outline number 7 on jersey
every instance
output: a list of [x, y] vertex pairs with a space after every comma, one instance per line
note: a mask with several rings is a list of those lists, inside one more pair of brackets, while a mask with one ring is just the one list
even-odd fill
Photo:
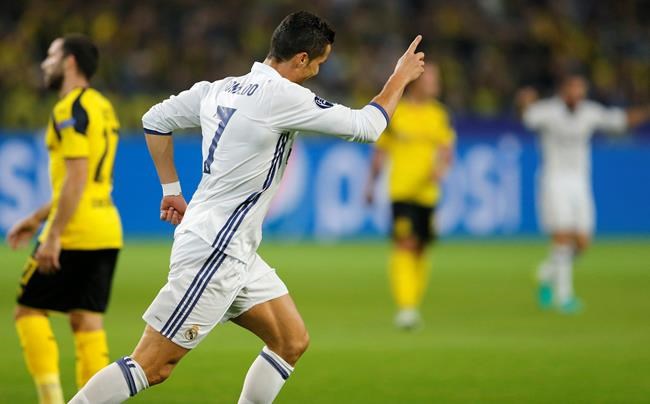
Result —
[[221, 136], [222, 136], [226, 126], [233, 115], [237, 109], [219, 106], [217, 108], [217, 117], [220, 121], [216, 131], [212, 140], [205, 160], [203, 164], [203, 173], [210, 174], [211, 172], [210, 167], [214, 159], [214, 154]]

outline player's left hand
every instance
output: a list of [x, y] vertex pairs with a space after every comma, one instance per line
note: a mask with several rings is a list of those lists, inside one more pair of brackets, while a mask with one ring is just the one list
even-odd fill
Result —
[[13, 225], [8, 232], [6, 237], [8, 245], [14, 250], [20, 248], [25, 247], [36, 233], [40, 225], [40, 221], [33, 216], [30, 216]]
[[424, 52], [415, 52], [422, 39], [422, 35], [417, 35], [408, 48], [398, 61], [395, 67], [394, 74], [400, 76], [405, 80], [405, 85], [415, 80], [420, 77], [424, 70]]
[[38, 248], [35, 255], [35, 258], [38, 263], [38, 269], [41, 273], [46, 274], [54, 273], [60, 269], [60, 264], [59, 260], [61, 248], [60, 238], [50, 234]]
[[187, 203], [182, 195], [174, 195], [172, 196], [164, 196], [161, 202], [160, 211], [160, 219], [167, 222], [171, 223], [173, 225], [177, 225], [181, 222], [187, 207]]

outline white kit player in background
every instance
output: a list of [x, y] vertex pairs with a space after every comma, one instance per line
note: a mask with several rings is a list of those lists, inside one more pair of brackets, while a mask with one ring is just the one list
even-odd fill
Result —
[[557, 95], [547, 99], [537, 100], [536, 90], [527, 87], [518, 92], [517, 101], [525, 125], [540, 136], [541, 168], [539, 174], [538, 209], [541, 224], [553, 239], [550, 254], [540, 266], [538, 272], [539, 287], [538, 297], [541, 308], [556, 307], [561, 313], [574, 313], [580, 310], [581, 304], [574, 294], [573, 283], [573, 259], [588, 247], [594, 230], [595, 210], [591, 186], [591, 156], [590, 141], [594, 132], [624, 133], [628, 129], [645, 121], [650, 117], [650, 107], [640, 107], [624, 110], [620, 108], [607, 108], [595, 102], [585, 99], [588, 88], [587, 82], [580, 74], [570, 74], [561, 81]]
[[[327, 23], [311, 13], [299, 12], [288, 15], [273, 33], [270, 52], [264, 63], [255, 63], [250, 73], [213, 82], [199, 82], [191, 88], [151, 108], [143, 117], [147, 143], [163, 187], [161, 219], [177, 224], [171, 256], [168, 281], [143, 316], [147, 324], [142, 337], [134, 352], [101, 370], [77, 394], [70, 403], [119, 403], [143, 390], [168, 378], [176, 364], [218, 324], [230, 320], [256, 334], [265, 344], [246, 375], [239, 403], [272, 403], [308, 344], [308, 335], [304, 324], [283, 282], [256, 252], [261, 240], [262, 222], [282, 176], [297, 132], [312, 132], [339, 136], [349, 141], [374, 142], [386, 128], [406, 85], [422, 74], [424, 53], [415, 53], [421, 37], [415, 39], [401, 58], [381, 92], [364, 108], [357, 110], [333, 104], [315, 95], [300, 84], [317, 73], [331, 51], [334, 33]], [[185, 204], [173, 161], [172, 130], [200, 127], [203, 135], [202, 164], [203, 177], [189, 205]]]

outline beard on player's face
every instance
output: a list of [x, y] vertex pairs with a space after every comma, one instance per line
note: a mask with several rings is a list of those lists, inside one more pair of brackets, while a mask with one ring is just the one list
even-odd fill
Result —
[[66, 58], [63, 49], [63, 39], [58, 38], [53, 41], [48, 50], [47, 56], [43, 61], [40, 66], [43, 73], [44, 83], [48, 89], [57, 91], [61, 89], [64, 79], [64, 62]]
[[45, 84], [48, 90], [59, 91], [62, 86], [64, 77], [62, 70], [58, 70], [47, 74], [46, 72], [45, 79]]

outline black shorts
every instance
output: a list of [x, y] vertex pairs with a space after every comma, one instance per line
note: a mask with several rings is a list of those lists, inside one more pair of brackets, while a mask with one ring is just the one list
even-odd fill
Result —
[[433, 224], [435, 209], [433, 206], [425, 206], [413, 203], [401, 202], [392, 202], [393, 223], [392, 234], [394, 239], [397, 240], [411, 237], [415, 237], [418, 241], [425, 244], [434, 241], [436, 236]]
[[[44, 274], [38, 271], [38, 265], [33, 254], [27, 260], [20, 282], [20, 289], [17, 302], [22, 305], [33, 308], [64, 312], [79, 309], [101, 313], [105, 312], [108, 304], [114, 271], [119, 249], [104, 249], [100, 250], [62, 250], [59, 259], [61, 269], [51, 274]], [[37, 243], [34, 253], [38, 247]]]

